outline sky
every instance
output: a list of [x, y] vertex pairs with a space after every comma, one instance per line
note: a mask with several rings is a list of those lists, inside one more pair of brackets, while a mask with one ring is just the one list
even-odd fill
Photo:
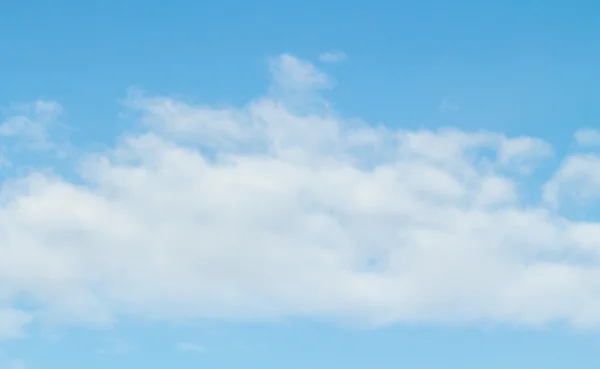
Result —
[[593, 1], [417, 1], [321, 2], [146, 0], [87, 2], [59, 0], [0, 3], [0, 369], [193, 368], [254, 369], [308, 368], [523, 369], [596, 368], [600, 353], [600, 68], [600, 3]]

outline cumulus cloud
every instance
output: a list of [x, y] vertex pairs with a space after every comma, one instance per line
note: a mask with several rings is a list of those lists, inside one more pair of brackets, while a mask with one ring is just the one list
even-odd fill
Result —
[[557, 207], [562, 200], [570, 201], [575, 200], [580, 204], [587, 202], [593, 202], [600, 198], [600, 157], [593, 154], [578, 154], [567, 157], [553, 176], [544, 187], [544, 199], [549, 203]]
[[[527, 198], [529, 180], [539, 161], [550, 156], [552, 146], [537, 137], [509, 137], [499, 132], [470, 132], [457, 129], [408, 130], [391, 126], [373, 126], [344, 118], [318, 96], [320, 89], [330, 86], [330, 78], [310, 63], [287, 54], [271, 60], [272, 87], [267, 94], [238, 107], [212, 107], [133, 91], [124, 106], [139, 118], [139, 125], [106, 151], [89, 153], [78, 158], [77, 178], [46, 171], [5, 179], [0, 194], [0, 311], [12, 311], [0, 320], [0, 333], [10, 335], [28, 322], [24, 317], [61, 324], [109, 325], [128, 317], [164, 320], [211, 318], [231, 319], [316, 318], [372, 325], [412, 322], [492, 322], [533, 326], [561, 320], [577, 327], [597, 328], [600, 322], [600, 223], [572, 221], [546, 203]], [[594, 194], [598, 185], [594, 179], [577, 174], [599, 159], [591, 155], [589, 161], [570, 156], [544, 188], [545, 197], [572, 195], [571, 178]], [[17, 297], [27, 297], [34, 307], [18, 312]], [[290, 100], [289, 90], [302, 92], [301, 100]]]

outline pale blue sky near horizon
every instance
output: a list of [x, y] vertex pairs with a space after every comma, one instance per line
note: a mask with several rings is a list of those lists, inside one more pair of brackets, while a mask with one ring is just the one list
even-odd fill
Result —
[[[94, 2], [67, 0], [4, 1], [0, 6], [0, 107], [43, 99], [59, 102], [65, 109], [61, 119], [74, 128], [69, 133], [72, 144], [80, 148], [110, 146], [126, 128], [120, 103], [131, 86], [138, 86], [151, 94], [178, 96], [205, 104], [238, 106], [267, 91], [269, 79], [267, 64], [269, 58], [286, 52], [312, 62], [335, 79], [335, 89], [323, 92], [341, 115], [391, 127], [414, 128], [456, 127], [460, 129], [497, 131], [512, 135], [532, 135], [552, 143], [559, 156], [571, 149], [573, 132], [582, 127], [598, 128], [600, 105], [600, 2], [540, 0], [482, 2], [465, 0], [391, 1], [273, 1], [109, 0]], [[150, 323], [124, 317], [113, 328], [99, 329], [76, 326], [61, 327], [48, 336], [38, 327], [24, 338], [0, 342], [0, 369], [35, 368], [219, 368], [260, 369], [298, 368], [531, 369], [596, 368], [600, 359], [600, 337], [596, 328], [580, 330], [564, 325], [535, 327], [481, 322], [465, 324], [395, 324], [384, 328], [360, 329], [302, 319], [280, 322], [197, 321], [182, 324]], [[319, 54], [333, 51], [343, 52], [348, 58], [340, 63], [320, 63]], [[188, 350], [177, 346], [188, 341]]]

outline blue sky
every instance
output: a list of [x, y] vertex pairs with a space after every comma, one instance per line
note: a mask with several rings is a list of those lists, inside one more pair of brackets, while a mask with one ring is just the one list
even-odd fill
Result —
[[600, 5], [592, 1], [510, 1], [330, 2], [219, 1], [108, 1], [98, 2], [52, 1], [8, 2], [0, 6], [0, 180], [0, 369], [61, 368], [366, 368], [556, 369], [596, 367], [600, 344], [600, 215], [595, 204], [600, 197], [600, 134], [598, 130], [600, 83]]

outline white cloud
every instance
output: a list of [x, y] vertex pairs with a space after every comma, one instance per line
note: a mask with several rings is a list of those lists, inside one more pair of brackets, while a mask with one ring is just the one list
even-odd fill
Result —
[[31, 322], [32, 317], [29, 313], [8, 307], [0, 307], [0, 340], [19, 338], [25, 336], [25, 326]]
[[[481, 321], [533, 325], [562, 320], [579, 327], [599, 327], [600, 317], [599, 223], [571, 221], [544, 204], [531, 203], [519, 190], [528, 184], [523, 167], [530, 173], [541, 158], [547, 157], [551, 146], [535, 137], [512, 137], [492, 132], [467, 132], [456, 129], [412, 131], [362, 125], [345, 119], [324, 105], [318, 111], [272, 93], [242, 106], [225, 108], [199, 106], [170, 98], [133, 93], [127, 100], [127, 108], [139, 114], [141, 128], [127, 134], [110, 150], [81, 156], [78, 171], [82, 178], [70, 179], [40, 171], [4, 181], [0, 197], [0, 308], [9, 309], [15, 296], [26, 296], [38, 304], [32, 315], [35, 319], [64, 324], [110, 324], [122, 316], [168, 320], [207, 318], [264, 319], [287, 317], [316, 317], [370, 324]], [[302, 99], [329, 85], [330, 78], [309, 63], [286, 54], [272, 61], [273, 82], [281, 90], [302, 90]], [[582, 169], [560, 169], [545, 190], [559, 194], [572, 194], [564, 179], [593, 166], [594, 160], [577, 163]], [[0, 324], [0, 332], [9, 336], [27, 322], [16, 316]], [[591, 194], [600, 186], [588, 177], [581, 180]]]
[[319, 55], [319, 60], [325, 63], [337, 63], [345, 61], [348, 57], [347, 56], [344, 52], [340, 51], [328, 51], [330, 52], [326, 52]]
[[544, 198], [547, 202], [556, 206], [562, 200], [575, 200], [580, 203], [587, 202], [592, 202], [600, 198], [600, 157], [592, 154], [579, 154], [566, 157], [561, 166], [544, 188]]
[[63, 109], [61, 105], [55, 102], [42, 100], [38, 100], [30, 104], [20, 104], [4, 110], [5, 119], [0, 121], [0, 135], [9, 138], [17, 139], [21, 145], [31, 149], [47, 149], [54, 148], [49, 136], [49, 130], [58, 124], [57, 119]]
[[578, 144], [585, 147], [596, 146], [600, 145], [600, 132], [597, 130], [588, 128], [584, 128], [577, 131], [574, 136]]
[[187, 352], [192, 352], [201, 353], [205, 352], [206, 348], [203, 346], [199, 344], [191, 342], [182, 342], [177, 345], [177, 349], [180, 351]]
[[300, 90], [307, 90], [329, 88], [333, 85], [330, 77], [316, 68], [312, 63], [299, 59], [289, 54], [283, 54], [275, 58], [272, 58], [270, 62], [270, 69], [273, 79], [275, 87], [283, 87], [287, 89]]
[[548, 143], [538, 138], [524, 137], [519, 137], [515, 138], [502, 140], [499, 149], [499, 160], [503, 165], [511, 167], [520, 172], [529, 172], [535, 169], [539, 163], [540, 159], [546, 158], [552, 155], [552, 148]]

